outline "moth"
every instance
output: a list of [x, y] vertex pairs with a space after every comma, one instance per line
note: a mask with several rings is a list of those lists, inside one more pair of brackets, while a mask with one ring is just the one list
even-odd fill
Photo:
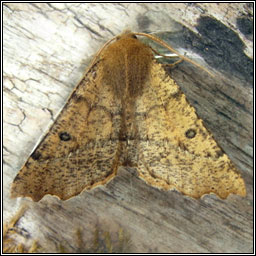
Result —
[[[83, 78], [75, 88], [55, 122], [14, 179], [11, 190], [11, 197], [31, 197], [34, 201], [38, 201], [46, 194], [54, 195], [61, 199], [66, 200], [84, 191], [106, 183], [116, 176], [120, 166], [129, 166], [137, 169], [139, 177], [147, 183], [157, 188], [169, 190], [175, 189], [186, 195], [195, 198], [199, 198], [206, 194], [214, 193], [224, 200], [230, 193], [246, 196], [246, 191], [244, 181], [236, 168], [214, 139], [212, 135], [205, 127], [202, 120], [198, 117], [194, 108], [189, 104], [180, 88], [159, 63], [154, 58], [154, 50], [138, 40], [136, 36], [146, 36], [172, 51], [177, 52], [161, 40], [150, 35], [142, 33], [125, 32], [107, 42], [96, 55]], [[182, 59], [196, 64], [184, 56], [179, 55]]]

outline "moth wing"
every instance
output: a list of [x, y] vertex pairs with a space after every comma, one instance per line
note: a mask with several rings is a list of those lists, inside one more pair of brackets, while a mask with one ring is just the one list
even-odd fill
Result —
[[228, 157], [217, 144], [212, 135], [205, 127], [201, 119], [199, 119], [194, 108], [188, 103], [185, 96], [181, 91], [179, 87], [167, 74], [160, 64], [154, 63], [151, 70], [151, 76], [147, 86], [145, 86], [142, 96], [138, 99], [136, 108], [137, 112], [136, 116], [142, 120], [137, 120], [140, 138], [138, 144], [138, 168], [139, 176], [149, 184], [159, 188], [168, 189], [176, 189], [184, 194], [195, 198], [199, 198], [203, 195], [213, 192], [221, 198], [226, 198], [231, 192], [245, 197], [246, 191], [244, 181]]
[[101, 71], [101, 63], [99, 62], [84, 77], [73, 92], [65, 106], [55, 122], [39, 145], [34, 151], [17, 175], [13, 182], [11, 192], [12, 197], [26, 196], [30, 197], [35, 201], [39, 201], [44, 195], [48, 194], [55, 195], [64, 200], [68, 199], [80, 193], [85, 189], [89, 189], [97, 185], [103, 184], [115, 176], [119, 163], [119, 142], [117, 137], [120, 129], [120, 102], [114, 96], [109, 86], [102, 84], [99, 75]]

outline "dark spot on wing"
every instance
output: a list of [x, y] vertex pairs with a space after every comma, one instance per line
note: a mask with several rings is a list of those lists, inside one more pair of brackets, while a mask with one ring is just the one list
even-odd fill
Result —
[[63, 141], [69, 141], [71, 139], [71, 135], [69, 133], [65, 132], [60, 132], [59, 134], [59, 138]]

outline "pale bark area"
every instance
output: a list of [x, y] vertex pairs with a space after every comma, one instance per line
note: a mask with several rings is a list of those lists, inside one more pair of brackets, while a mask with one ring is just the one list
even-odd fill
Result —
[[58, 114], [72, 90], [80, 79], [93, 54], [110, 38], [128, 28], [133, 31], [146, 32], [172, 32], [175, 36], [182, 31], [181, 24], [196, 33], [197, 20], [201, 15], [213, 17], [231, 29], [246, 46], [242, 50], [247, 56], [252, 57], [252, 42], [248, 34], [241, 33], [237, 25], [237, 18], [248, 16], [252, 10], [247, 4], [240, 3], [208, 4], [150, 4], [101, 4], [97, 3], [71, 4], [38, 4], [14, 3], [4, 5], [4, 90], [4, 183], [4, 220], [8, 219], [25, 201], [30, 207], [19, 224], [49, 252], [55, 252], [57, 244], [62, 243], [71, 251], [75, 251], [76, 247], [74, 232], [78, 227], [82, 228], [85, 241], [90, 241], [96, 226], [115, 235], [121, 227], [130, 235], [131, 252], [181, 252], [248, 253], [253, 251], [252, 173], [253, 169], [253, 124], [252, 119], [253, 95], [251, 78], [244, 73], [227, 70], [221, 70], [219, 66], [208, 66], [199, 56], [189, 50], [188, 56], [194, 58], [211, 70], [215, 77], [210, 77], [204, 72], [184, 63], [172, 70], [171, 74], [183, 90], [217, 140], [239, 169], [246, 182], [247, 198], [230, 195], [227, 200], [220, 200], [214, 195], [208, 195], [199, 200], [188, 198], [175, 191], [161, 191], [147, 185], [137, 177], [132, 169], [121, 169], [116, 178], [106, 185], [95, 189], [63, 202], [52, 196], [47, 196], [37, 204], [28, 199], [10, 199], [10, 183]]

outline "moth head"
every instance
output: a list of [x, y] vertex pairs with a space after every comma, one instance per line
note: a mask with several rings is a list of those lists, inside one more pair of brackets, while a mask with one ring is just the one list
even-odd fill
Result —
[[137, 39], [136, 35], [132, 32], [129, 30], [125, 30], [124, 32], [116, 37], [116, 40], [118, 40], [126, 38], [130, 38]]

